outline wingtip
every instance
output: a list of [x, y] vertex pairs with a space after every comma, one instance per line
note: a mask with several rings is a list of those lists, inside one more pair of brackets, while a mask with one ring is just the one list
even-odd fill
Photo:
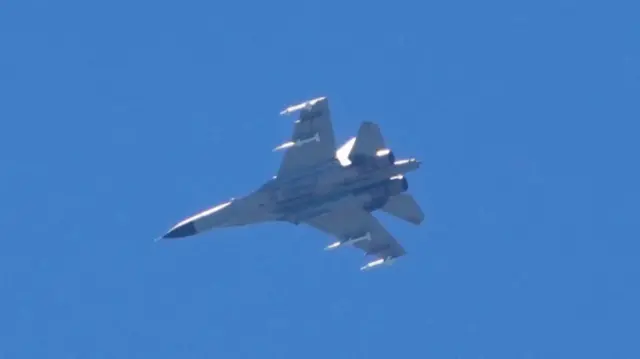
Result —
[[327, 96], [321, 96], [300, 103], [298, 104], [289, 106], [280, 112], [280, 115], [286, 115], [297, 111], [306, 107], [310, 107], [315, 105], [315, 104], [319, 102], [327, 100]]

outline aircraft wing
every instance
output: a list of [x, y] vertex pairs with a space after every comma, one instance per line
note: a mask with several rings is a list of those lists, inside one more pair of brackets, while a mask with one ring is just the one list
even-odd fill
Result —
[[326, 97], [320, 97], [288, 108], [281, 112], [281, 114], [299, 112], [299, 117], [295, 122], [292, 136], [290, 141], [276, 148], [275, 150], [285, 149], [286, 150], [280, 167], [277, 174], [278, 177], [286, 177], [294, 174], [307, 168], [312, 167], [324, 162], [335, 160], [336, 152], [334, 135], [328, 101]]
[[394, 257], [399, 257], [406, 254], [405, 250], [398, 242], [382, 225], [372, 214], [360, 208], [345, 207], [341, 208], [303, 222], [321, 231], [335, 237], [340, 241], [344, 241], [350, 238], [359, 237], [369, 234], [369, 239], [361, 240], [353, 243], [353, 246], [363, 250], [366, 254], [375, 256], [381, 258]]

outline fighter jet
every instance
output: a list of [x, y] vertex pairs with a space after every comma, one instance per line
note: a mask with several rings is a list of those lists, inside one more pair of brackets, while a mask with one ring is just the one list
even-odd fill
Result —
[[175, 225], [162, 238], [181, 238], [196, 235], [215, 228], [239, 226], [275, 221], [307, 225], [325, 233], [337, 240], [325, 248], [331, 250], [351, 246], [364, 251], [364, 255], [376, 258], [360, 269], [367, 270], [391, 263], [407, 253], [396, 239], [384, 228], [372, 212], [380, 210], [415, 225], [420, 224], [424, 218], [423, 212], [412, 196], [407, 193], [408, 185], [406, 174], [419, 168], [421, 162], [413, 158], [398, 160], [386, 145], [378, 125], [371, 122], [362, 122], [356, 135], [336, 150], [329, 102], [326, 97], [319, 97], [285, 109], [281, 115], [298, 113], [291, 140], [273, 149], [285, 151], [277, 175], [246, 196], [232, 199], [186, 219]]

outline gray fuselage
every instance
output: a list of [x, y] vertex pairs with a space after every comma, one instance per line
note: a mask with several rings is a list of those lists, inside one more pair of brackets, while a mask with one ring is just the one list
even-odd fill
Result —
[[392, 159], [372, 159], [359, 162], [356, 158], [350, 165], [343, 166], [337, 160], [302, 171], [296, 177], [282, 178], [275, 177], [265, 183], [257, 190], [244, 197], [237, 198], [204, 211], [184, 220], [172, 228], [164, 237], [169, 238], [179, 238], [191, 236], [215, 228], [240, 226], [271, 221], [284, 221], [296, 224], [308, 219], [327, 213], [348, 201], [370, 212], [380, 208], [392, 197], [406, 191], [408, 187], [407, 181], [402, 175], [417, 169], [421, 163], [413, 159], [396, 161]]
[[323, 166], [319, 166], [294, 178], [274, 178], [263, 185], [258, 191], [253, 194], [261, 197], [265, 200], [263, 206], [266, 211], [274, 215], [273, 219], [297, 223], [321, 214], [328, 213], [346, 199], [352, 200], [356, 199], [359, 205], [368, 211], [373, 211], [382, 207], [391, 197], [406, 191], [408, 187], [407, 180], [401, 176], [418, 168], [419, 162], [412, 160], [406, 160], [393, 163], [376, 162], [356, 163], [344, 167], [337, 162], [331, 162]]

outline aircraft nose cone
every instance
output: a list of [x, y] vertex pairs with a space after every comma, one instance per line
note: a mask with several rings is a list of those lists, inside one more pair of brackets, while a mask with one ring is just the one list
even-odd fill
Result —
[[176, 227], [175, 227], [163, 236], [163, 238], [180, 238], [194, 235], [198, 232], [197, 231], [193, 222], [189, 222]]

